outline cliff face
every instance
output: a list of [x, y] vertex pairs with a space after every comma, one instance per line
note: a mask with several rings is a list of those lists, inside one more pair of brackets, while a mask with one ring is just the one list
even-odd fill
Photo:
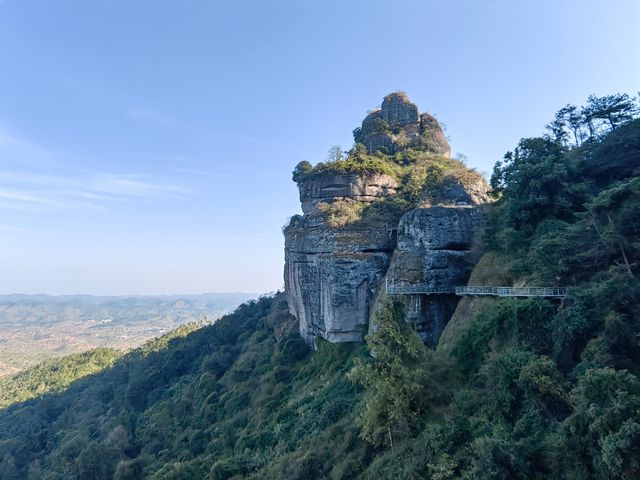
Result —
[[300, 185], [300, 196], [305, 216], [295, 216], [285, 230], [285, 287], [291, 313], [299, 319], [301, 335], [312, 345], [317, 335], [333, 342], [360, 341], [367, 329], [369, 318], [369, 308], [373, 294], [377, 290], [386, 271], [395, 245], [395, 239], [384, 226], [355, 223], [341, 228], [331, 228], [319, 206], [336, 200], [369, 203], [380, 197], [395, 194], [395, 180], [380, 175], [368, 176], [326, 174]]
[[[397, 245], [385, 277], [385, 285], [390, 287], [390, 291], [410, 292], [414, 288], [424, 291], [428, 289], [445, 289], [466, 284], [472, 267], [471, 260], [471, 251], [475, 238], [485, 219], [485, 212], [483, 206], [447, 207], [436, 206], [429, 208], [417, 208], [406, 213], [399, 222], [397, 234]], [[415, 325], [416, 330], [424, 342], [430, 345], [435, 345], [457, 305], [458, 297], [451, 293], [435, 294], [404, 294], [399, 296], [405, 304], [407, 320]], [[389, 296], [384, 292], [380, 292], [374, 304], [374, 311]], [[372, 321], [370, 329], [376, 328]]]
[[[396, 166], [383, 155], [349, 158], [350, 166], [359, 162], [388, 162], [397, 175], [369, 172], [366, 167], [359, 171], [346, 171], [346, 163], [311, 172], [298, 181], [303, 216], [294, 216], [285, 230], [285, 287], [290, 311], [299, 320], [301, 335], [312, 346], [318, 336], [332, 342], [361, 341], [365, 333], [372, 328], [371, 315], [387, 297], [387, 285], [398, 287], [452, 287], [465, 284], [470, 270], [469, 255], [473, 240], [484, 219], [484, 210], [480, 205], [487, 201], [487, 185], [481, 177], [447, 158], [450, 149], [437, 122], [428, 114], [419, 115], [417, 107], [400, 94], [386, 96], [382, 110], [374, 115], [405, 134], [385, 133], [385, 140], [369, 128], [372, 113], [364, 120], [360, 140], [371, 140], [368, 149], [379, 140], [396, 152], [415, 144], [414, 154], [426, 155], [424, 163]], [[405, 302], [408, 321], [414, 323], [424, 343], [435, 344], [456, 306], [458, 299], [453, 295], [405, 294], [398, 296]], [[404, 190], [409, 179], [417, 171], [427, 170], [443, 163], [458, 170], [442, 174], [428, 189], [430, 193], [421, 206], [408, 204]], [[396, 198], [403, 211], [390, 214], [374, 214], [375, 206], [385, 213], [384, 206]], [[436, 147], [428, 146], [424, 139], [430, 130], [423, 128], [422, 119], [431, 122], [430, 127], [438, 139]], [[340, 211], [346, 220], [339, 222], [332, 221], [329, 211]]]

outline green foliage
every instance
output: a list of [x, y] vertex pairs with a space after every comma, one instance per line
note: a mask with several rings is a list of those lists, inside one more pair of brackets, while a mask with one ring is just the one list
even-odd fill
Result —
[[397, 178], [399, 171], [396, 165], [387, 159], [385, 155], [381, 153], [373, 155], [367, 153], [366, 149], [362, 144], [358, 144], [349, 152], [349, 156], [345, 159], [340, 158], [331, 160], [327, 162], [318, 163], [304, 178], [309, 178], [313, 175], [325, 173], [350, 174], [386, 174]]
[[13, 403], [20, 402], [52, 392], [62, 391], [74, 382], [84, 377], [101, 371], [113, 365], [122, 353], [112, 349], [98, 348], [85, 353], [74, 354], [57, 359], [48, 360], [37, 366], [8, 378], [0, 379], [0, 408], [5, 407]]
[[566, 146], [578, 147], [586, 140], [593, 141], [614, 130], [633, 119], [638, 114], [639, 108], [637, 99], [626, 94], [614, 94], [601, 97], [590, 95], [585, 106], [579, 108], [574, 105], [568, 104], [557, 112], [553, 121], [547, 127], [553, 139], [559, 144]]
[[388, 440], [393, 448], [393, 434], [407, 433], [425, 408], [430, 396], [429, 372], [425, 370], [428, 354], [425, 346], [404, 320], [402, 304], [384, 304], [375, 318], [376, 330], [367, 336], [367, 344], [375, 356], [375, 360], [366, 361], [358, 359], [349, 376], [353, 381], [363, 386], [365, 390], [362, 410], [358, 417], [358, 422], [362, 429], [363, 438], [378, 446]]
[[351, 224], [361, 219], [366, 206], [364, 203], [360, 202], [344, 200], [340, 200], [329, 203], [328, 202], [320, 204], [318, 208], [320, 212], [326, 215], [328, 224], [334, 228], [344, 227], [346, 225]]
[[310, 180], [316, 176], [328, 173], [345, 175], [352, 174], [366, 175], [377, 174], [385, 174], [394, 178], [398, 183], [397, 194], [383, 197], [369, 204], [344, 200], [322, 203], [319, 207], [320, 211], [326, 215], [329, 225], [336, 228], [357, 224], [369, 225], [397, 223], [401, 215], [412, 208], [433, 203], [441, 203], [446, 200], [445, 190], [453, 183], [467, 184], [483, 183], [484, 179], [475, 171], [467, 167], [462, 161], [434, 155], [415, 148], [405, 149], [392, 155], [379, 152], [369, 155], [362, 144], [356, 144], [347, 158], [342, 158], [342, 152], [339, 147], [332, 147], [329, 155], [332, 160], [312, 167], [308, 162], [300, 162], [294, 171], [294, 180], [298, 183]]
[[304, 180], [309, 173], [313, 170], [313, 166], [307, 161], [300, 161], [296, 166], [292, 174], [292, 178], [295, 183], [299, 183]]
[[[24, 479], [30, 470], [57, 478], [138, 478], [171, 479], [250, 477], [263, 478], [308, 478], [307, 473], [320, 469], [328, 477], [364, 469], [370, 455], [369, 447], [358, 438], [355, 422], [356, 389], [346, 377], [354, 358], [365, 354], [357, 345], [321, 343], [313, 356], [297, 332], [276, 342], [273, 330], [282, 322], [290, 321], [286, 300], [280, 295], [243, 305], [235, 312], [206, 327], [185, 326], [120, 358], [109, 368], [58, 393], [44, 393], [38, 402], [17, 403], [0, 411], [0, 466]], [[318, 447], [328, 456], [334, 444], [345, 444], [332, 462], [318, 461]]]

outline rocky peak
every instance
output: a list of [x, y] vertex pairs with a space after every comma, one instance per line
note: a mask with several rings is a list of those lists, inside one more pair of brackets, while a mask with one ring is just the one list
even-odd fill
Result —
[[417, 147], [429, 152], [445, 156], [450, 156], [450, 148], [443, 131], [437, 119], [428, 113], [419, 114], [417, 106], [402, 92], [394, 92], [384, 98], [381, 108], [370, 112], [363, 121], [360, 129], [356, 129], [354, 135], [356, 142], [364, 144], [371, 154], [383, 148], [388, 153], [393, 153], [409, 147]]
[[401, 127], [405, 127], [406, 125], [415, 123], [419, 121], [418, 110], [417, 106], [409, 100], [408, 96], [402, 92], [395, 92], [386, 96], [383, 101], [381, 111], [383, 120], [392, 125], [396, 124]]

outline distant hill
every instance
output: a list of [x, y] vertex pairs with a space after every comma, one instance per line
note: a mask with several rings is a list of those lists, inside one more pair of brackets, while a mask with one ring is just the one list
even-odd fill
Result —
[[138, 346], [145, 341], [189, 322], [211, 322], [232, 311], [241, 303], [257, 296], [257, 294], [232, 292], [228, 293], [209, 293], [197, 295], [131, 296], [101, 296], [79, 295], [58, 296], [17, 294], [0, 296], [0, 377], [17, 372], [47, 358], [85, 351], [98, 347], [107, 347], [124, 350]]

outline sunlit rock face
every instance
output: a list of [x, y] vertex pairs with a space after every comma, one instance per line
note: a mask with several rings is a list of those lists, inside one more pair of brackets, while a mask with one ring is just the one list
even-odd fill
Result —
[[374, 230], [346, 231], [333, 231], [329, 234], [320, 227], [308, 227], [303, 219], [297, 219], [298, 223], [287, 230], [285, 269], [285, 284], [290, 310], [299, 321], [301, 335], [312, 346], [318, 336], [332, 342], [361, 341], [368, 328], [370, 303], [375, 291], [379, 288], [389, 264], [393, 247], [387, 235]]
[[369, 113], [362, 123], [360, 140], [371, 154], [383, 148], [387, 153], [394, 153], [405, 148], [419, 146], [432, 153], [449, 157], [451, 150], [443, 131], [436, 118], [427, 113], [419, 114], [417, 106], [409, 100], [405, 93], [397, 92], [386, 96], [380, 108]]

